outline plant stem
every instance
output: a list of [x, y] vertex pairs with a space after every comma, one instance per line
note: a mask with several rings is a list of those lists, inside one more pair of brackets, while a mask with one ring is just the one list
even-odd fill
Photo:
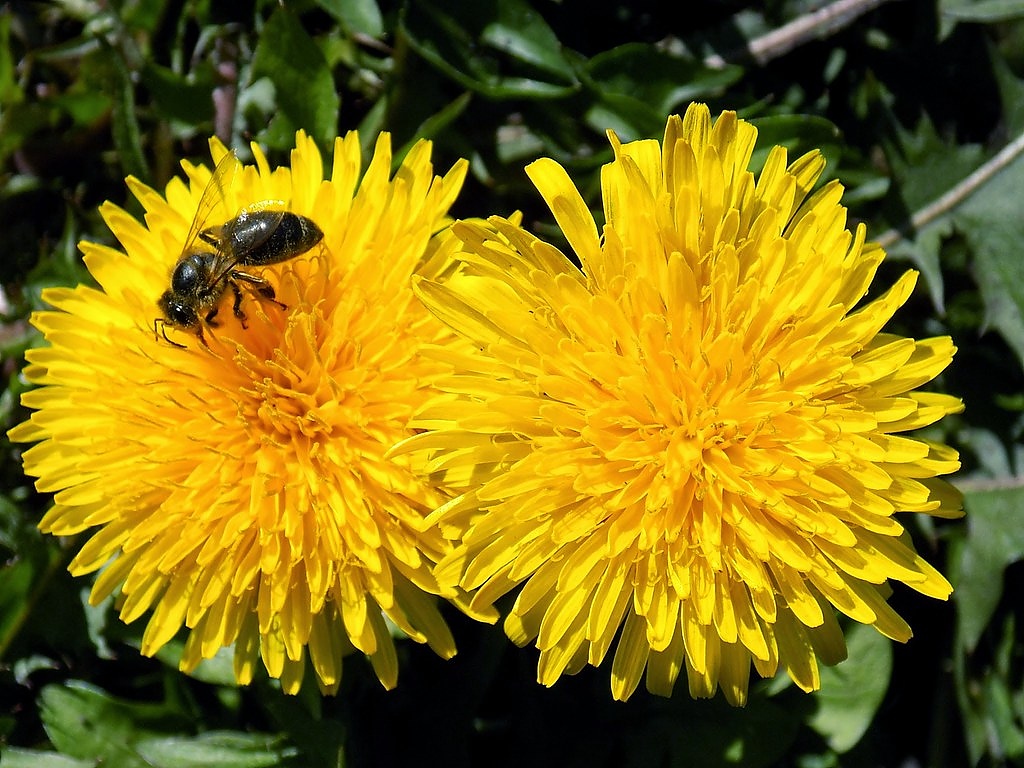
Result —
[[910, 232], [920, 228], [954, 209], [980, 187], [1024, 152], [1024, 133], [1022, 133], [988, 161], [974, 171], [937, 199], [916, 211], [904, 225], [889, 230], [874, 240], [884, 248], [891, 247]]
[[723, 55], [713, 54], [704, 59], [705, 66], [718, 69], [737, 59], [751, 59], [759, 65], [763, 65], [776, 58], [813, 39], [826, 37], [847, 26], [860, 16], [890, 0], [837, 0], [822, 8], [803, 15], [770, 32], [749, 41], [745, 48]]

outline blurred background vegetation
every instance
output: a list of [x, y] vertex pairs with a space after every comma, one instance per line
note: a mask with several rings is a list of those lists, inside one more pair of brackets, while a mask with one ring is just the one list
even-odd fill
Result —
[[111, 241], [95, 209], [106, 199], [138, 212], [122, 181], [129, 173], [162, 188], [185, 157], [208, 163], [207, 138], [215, 133], [243, 154], [253, 138], [283, 163], [297, 127], [307, 129], [328, 152], [332, 136], [357, 128], [367, 149], [381, 130], [391, 131], [396, 149], [428, 136], [440, 171], [464, 155], [473, 165], [456, 216], [524, 211], [527, 227], [554, 236], [551, 219], [521, 168], [545, 154], [565, 165], [590, 201], [599, 207], [598, 168], [610, 159], [606, 128], [626, 139], [661, 136], [666, 116], [697, 99], [753, 120], [760, 129], [758, 163], [773, 142], [801, 151], [820, 147], [830, 162], [825, 176], [843, 181], [850, 213], [891, 251], [875, 291], [912, 264], [924, 277], [893, 330], [913, 336], [952, 334], [961, 351], [937, 387], [964, 397], [967, 411], [932, 431], [962, 451], [967, 518], [951, 522], [909, 521], [921, 552], [951, 578], [957, 591], [945, 605], [898, 587], [891, 601], [916, 630], [910, 644], [894, 647], [871, 629], [849, 627], [850, 660], [824, 674], [822, 692], [807, 696], [780, 680], [756, 683], [746, 709], [688, 698], [683, 681], [671, 700], [638, 693], [626, 704], [611, 701], [607, 669], [588, 669], [548, 690], [535, 684], [536, 650], [511, 647], [498, 627], [477, 626], [450, 611], [461, 653], [448, 663], [412, 643], [403, 643], [399, 688], [385, 693], [362, 658], [347, 658], [341, 693], [325, 700], [309, 685], [299, 697], [285, 697], [266, 679], [244, 690], [233, 686], [229, 658], [218, 658], [190, 678], [177, 672], [175, 645], [153, 660], [138, 656], [142, 623], [124, 627], [108, 606], [87, 607], [88, 580], [72, 580], [64, 568], [79, 544], [41, 536], [34, 525], [50, 502], [21, 475], [17, 449], [0, 436], [0, 758], [5, 768], [342, 766], [417, 765], [710, 766], [1024, 766], [1024, 600], [1024, 500], [1021, 444], [1024, 374], [1024, 0], [769, 0], [696, 0], [680, 3], [569, 0], [214, 2], [207, 0], [67, 0], [0, 4], [0, 367], [0, 434], [26, 416], [19, 403], [24, 350], [40, 342], [27, 320], [45, 286], [90, 282], [75, 245], [80, 239]]

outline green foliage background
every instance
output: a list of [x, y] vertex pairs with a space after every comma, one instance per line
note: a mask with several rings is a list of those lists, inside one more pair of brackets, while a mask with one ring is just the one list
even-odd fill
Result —
[[[588, 669], [548, 690], [535, 684], [536, 651], [511, 647], [497, 627], [479, 626], [450, 613], [461, 653], [448, 663], [413, 643], [404, 643], [399, 688], [385, 693], [362, 658], [347, 658], [341, 693], [322, 699], [311, 684], [299, 697], [286, 697], [268, 680], [241, 690], [232, 684], [229, 658], [217, 658], [192, 679], [177, 672], [174, 645], [152, 660], [138, 656], [141, 625], [122, 626], [109, 606], [87, 607], [88, 580], [73, 580], [64, 568], [79, 543], [43, 537], [34, 526], [49, 502], [21, 475], [17, 449], [0, 437], [0, 754], [4, 768], [342, 766], [417, 765], [710, 766], [1024, 766], [1024, 600], [1024, 479], [1021, 446], [1024, 373], [1024, 0], [872, 0], [856, 2], [706, 0], [678, 3], [571, 0], [212, 2], [208, 0], [68, 0], [0, 4], [0, 350], [4, 390], [0, 398], [0, 433], [21, 420], [22, 354], [40, 338], [26, 322], [44, 287], [89, 281], [75, 246], [80, 239], [111, 240], [95, 209], [106, 198], [133, 209], [122, 180], [129, 173], [162, 187], [184, 156], [207, 162], [206, 138], [214, 132], [243, 153], [253, 137], [279, 162], [301, 126], [325, 148], [336, 134], [357, 128], [368, 150], [380, 130], [392, 131], [396, 148], [432, 137], [439, 169], [468, 156], [473, 168], [455, 215], [474, 216], [523, 210], [530, 229], [556, 238], [550, 218], [521, 168], [543, 154], [564, 164], [591, 202], [598, 203], [598, 167], [611, 158], [604, 131], [612, 127], [624, 140], [661, 135], [666, 115], [697, 99], [755, 121], [763, 148], [781, 142], [798, 152], [819, 146], [847, 188], [846, 205], [891, 250], [876, 289], [913, 264], [926, 278], [896, 320], [909, 336], [952, 334], [961, 351], [937, 387], [964, 397], [966, 412], [943, 423], [936, 435], [962, 450], [967, 517], [952, 523], [911, 522], [919, 548], [957, 586], [952, 602], [942, 605], [898, 587], [891, 601], [916, 630], [912, 642], [895, 648], [870, 629], [849, 627], [850, 660], [825, 673], [822, 692], [808, 696], [779, 680], [756, 683], [746, 709], [688, 698], [683, 681], [672, 700], [638, 693], [626, 704], [611, 701], [607, 669]], [[814, 13], [850, 9], [833, 24]]]

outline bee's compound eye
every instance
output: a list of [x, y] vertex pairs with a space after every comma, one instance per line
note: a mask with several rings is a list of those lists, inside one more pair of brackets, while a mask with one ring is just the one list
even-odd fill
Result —
[[198, 321], [198, 317], [193, 307], [180, 303], [171, 306], [171, 319], [176, 325], [188, 327], [195, 325]]
[[185, 328], [192, 327], [198, 323], [198, 316], [193, 306], [176, 298], [171, 291], [166, 291], [158, 302], [160, 308], [164, 315], [167, 322], [173, 326]]

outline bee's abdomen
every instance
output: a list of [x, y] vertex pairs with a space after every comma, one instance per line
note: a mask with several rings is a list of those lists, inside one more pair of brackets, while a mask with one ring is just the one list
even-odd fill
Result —
[[223, 235], [229, 242], [230, 249], [241, 265], [263, 265], [281, 262], [296, 257], [316, 246], [323, 239], [323, 232], [315, 222], [308, 218], [291, 212], [269, 211], [255, 211], [241, 215], [225, 226]]

